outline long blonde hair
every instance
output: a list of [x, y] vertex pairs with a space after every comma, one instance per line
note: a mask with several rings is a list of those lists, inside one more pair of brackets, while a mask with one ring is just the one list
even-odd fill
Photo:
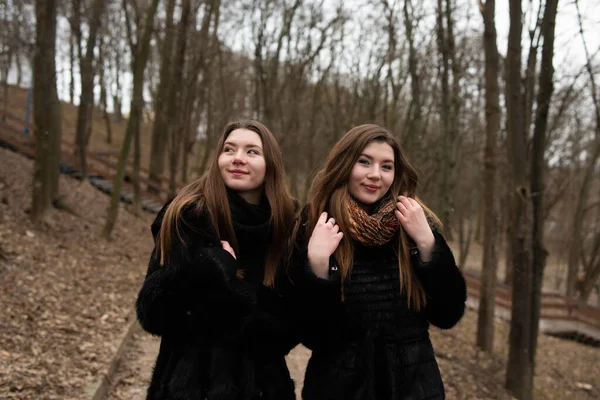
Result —
[[166, 210], [157, 240], [157, 257], [162, 265], [169, 262], [174, 234], [181, 240], [180, 226], [182, 210], [188, 205], [197, 201], [197, 212], [208, 212], [210, 220], [220, 239], [228, 241], [238, 254], [238, 245], [233, 226], [231, 212], [228, 201], [226, 187], [218, 166], [218, 158], [223, 150], [224, 144], [230, 133], [238, 129], [246, 129], [258, 134], [262, 141], [266, 167], [264, 186], [265, 195], [271, 208], [271, 217], [270, 221], [272, 229], [271, 240], [265, 264], [264, 285], [273, 286], [278, 263], [286, 257], [286, 238], [289, 234], [293, 225], [295, 216], [293, 200], [289, 193], [285, 178], [284, 166], [280, 148], [270, 130], [260, 122], [251, 119], [228, 123], [219, 139], [216, 150], [208, 169], [202, 177], [182, 188]]
[[[331, 150], [323, 168], [316, 175], [308, 196], [308, 219], [305, 229], [305, 237], [309, 239], [321, 213], [325, 211], [334, 219], [343, 233], [349, 232], [349, 216], [348, 212], [350, 195], [348, 184], [352, 169], [366, 146], [373, 141], [383, 142], [391, 146], [394, 152], [395, 176], [389, 191], [395, 200], [401, 194], [415, 199], [424, 209], [429, 221], [441, 229], [441, 223], [437, 216], [416, 196], [418, 177], [417, 173], [405, 156], [398, 141], [385, 129], [377, 125], [368, 124], [354, 127], [340, 139]], [[426, 299], [424, 290], [413, 270], [410, 261], [411, 240], [401, 226], [399, 232], [398, 252], [400, 289], [407, 294], [409, 307], [419, 310], [425, 306]], [[345, 234], [333, 255], [339, 264], [343, 283], [351, 271], [354, 250], [350, 236]]]

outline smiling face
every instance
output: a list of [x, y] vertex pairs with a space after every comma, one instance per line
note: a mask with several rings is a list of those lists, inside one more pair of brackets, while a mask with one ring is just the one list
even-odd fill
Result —
[[349, 190], [351, 195], [359, 202], [368, 205], [372, 204], [381, 199], [388, 191], [394, 181], [395, 173], [395, 161], [393, 148], [387, 143], [380, 141], [372, 141], [364, 148], [352, 169], [349, 180]]
[[231, 189], [236, 191], [247, 201], [251, 203], [258, 204], [262, 194], [265, 177], [266, 169], [262, 140], [258, 134], [250, 130], [244, 129], [236, 129], [230, 133], [225, 141], [222, 151], [218, 158], [218, 166], [226, 186]]

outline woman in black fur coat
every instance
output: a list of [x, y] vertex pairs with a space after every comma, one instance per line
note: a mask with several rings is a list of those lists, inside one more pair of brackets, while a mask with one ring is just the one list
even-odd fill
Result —
[[295, 205], [286, 187], [280, 150], [271, 132], [258, 121], [245, 121], [227, 124], [218, 144], [216, 155], [207, 173], [201, 178], [182, 189], [173, 201], [164, 206], [151, 226], [156, 245], [150, 260], [146, 277], [136, 302], [137, 316], [143, 328], [151, 334], [161, 336], [161, 344], [148, 393], [148, 399], [277, 400], [295, 399], [294, 388], [283, 356], [298, 343], [286, 320], [285, 307], [277, 291], [278, 281], [277, 266], [285, 256], [286, 248], [285, 238], [289, 238], [294, 223]]
[[452, 253], [438, 229], [441, 224], [435, 215], [416, 197], [417, 175], [403, 154], [397, 141], [387, 130], [375, 125], [362, 125], [351, 130], [334, 146], [323, 169], [317, 174], [310, 191], [308, 204], [304, 209], [297, 233], [296, 248], [291, 274], [295, 282], [294, 296], [298, 305], [298, 317], [302, 323], [301, 341], [313, 351], [304, 378], [303, 400], [363, 400], [444, 399], [444, 388], [428, 332], [429, 323], [444, 329], [453, 327], [463, 315], [466, 298], [465, 280], [455, 263]]

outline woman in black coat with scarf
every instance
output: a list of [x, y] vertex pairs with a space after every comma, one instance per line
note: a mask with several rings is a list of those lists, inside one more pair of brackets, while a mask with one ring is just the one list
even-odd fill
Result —
[[441, 399], [445, 397], [443, 384], [428, 332], [429, 323], [444, 329], [453, 327], [464, 314], [466, 295], [465, 282], [443, 237], [436, 228], [441, 225], [433, 213], [416, 197], [417, 175], [404, 156], [396, 139], [387, 130], [375, 125], [363, 125], [350, 130], [333, 148], [324, 167], [315, 178], [297, 232], [294, 262], [290, 272], [296, 284], [292, 296], [296, 298], [298, 318], [302, 326], [301, 341], [313, 351], [304, 377], [303, 400], [364, 400]]
[[294, 388], [283, 356], [298, 343], [288, 321], [285, 305], [277, 290], [281, 279], [277, 267], [285, 256], [287, 243], [294, 221], [294, 203], [286, 188], [280, 150], [271, 132], [257, 121], [243, 121], [228, 124], [220, 138], [212, 165], [203, 177], [183, 188], [174, 200], [163, 207], [152, 225], [155, 247], [150, 260], [147, 274], [136, 303], [138, 319], [145, 330], [152, 334], [161, 336], [161, 344], [148, 393], [148, 399], [209, 399], [213, 400], [294, 399]]

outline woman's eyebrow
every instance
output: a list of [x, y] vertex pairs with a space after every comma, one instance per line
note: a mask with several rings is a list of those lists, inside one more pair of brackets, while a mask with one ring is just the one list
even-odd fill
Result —
[[[257, 148], [261, 149], [263, 148], [258, 145], [254, 144], [245, 144], [244, 147], [249, 148]], [[234, 147], [238, 147], [238, 144], [235, 142], [229, 141], [227, 141], [223, 144], [225, 145], [229, 145]]]
[[[361, 153], [361, 156], [370, 159], [368, 160], [373, 160], [373, 157], [365, 153]], [[394, 161], [390, 159], [385, 159], [387, 160], [383, 160], [383, 163], [394, 163]]]

